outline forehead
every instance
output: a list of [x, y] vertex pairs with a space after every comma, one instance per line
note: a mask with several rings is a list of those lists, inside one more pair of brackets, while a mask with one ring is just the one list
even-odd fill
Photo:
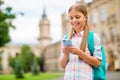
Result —
[[71, 9], [70, 13], [69, 11], [69, 16], [73, 16], [78, 15], [82, 16], [83, 15], [82, 12], [79, 11], [75, 9]]

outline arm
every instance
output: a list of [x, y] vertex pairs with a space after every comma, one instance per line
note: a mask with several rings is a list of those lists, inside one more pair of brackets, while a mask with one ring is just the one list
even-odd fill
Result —
[[73, 46], [69, 47], [67, 47], [67, 51], [68, 49], [70, 53], [78, 55], [79, 57], [87, 63], [94, 66], [99, 67], [101, 63], [102, 62], [95, 57], [90, 55], [86, 52], [84, 52], [78, 48], [77, 48]]
[[61, 62], [61, 67], [65, 69], [65, 68], [67, 64], [69, 59], [69, 55], [67, 54], [65, 54], [61, 60], [60, 64]]
[[61, 45], [61, 49], [60, 62], [62, 68], [64, 69], [66, 66], [69, 60], [69, 54], [68, 50], [65, 50], [67, 49], [63, 46], [63, 42]]
[[101, 45], [100, 39], [98, 35], [95, 33], [94, 34], [94, 46], [95, 50], [94, 51], [94, 55], [92, 56], [86, 55], [87, 58], [88, 56], [87, 60], [84, 56], [85, 60], [85, 61], [94, 66], [99, 67], [101, 63], [102, 58]]
[[102, 62], [95, 57], [90, 55], [89, 55], [86, 53], [80, 50], [78, 53], [78, 57], [79, 56], [87, 63], [94, 66], [99, 67], [101, 63]]

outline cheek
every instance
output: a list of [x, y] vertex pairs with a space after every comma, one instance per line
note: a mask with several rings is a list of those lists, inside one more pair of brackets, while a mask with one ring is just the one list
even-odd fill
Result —
[[86, 20], [84, 19], [83, 19], [79, 20], [79, 21], [81, 25], [84, 24], [85, 24]]
[[73, 23], [72, 19], [70, 22], [71, 26]]
[[84, 22], [85, 20], [86, 19], [82, 18], [78, 20], [81, 22]]

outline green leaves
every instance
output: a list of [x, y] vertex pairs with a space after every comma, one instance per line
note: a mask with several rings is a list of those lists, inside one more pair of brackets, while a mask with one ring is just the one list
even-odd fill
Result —
[[31, 66], [33, 62], [34, 56], [34, 55], [29, 46], [27, 45], [23, 45], [20, 53], [20, 57], [19, 58], [22, 65], [23, 70], [26, 72], [32, 71], [31, 70]]
[[[4, 45], [10, 41], [9, 29], [11, 28], [15, 29], [15, 27], [12, 23], [12, 20], [15, 19], [15, 14], [11, 13], [12, 9], [11, 7], [7, 7], [5, 10], [5, 12], [2, 11], [2, 9], [0, 9], [0, 47], [4, 46]], [[4, 4], [5, 3], [1, 0], [0, 1], [0, 6]]]
[[4, 2], [1, 0], [0, 0], [0, 7]]

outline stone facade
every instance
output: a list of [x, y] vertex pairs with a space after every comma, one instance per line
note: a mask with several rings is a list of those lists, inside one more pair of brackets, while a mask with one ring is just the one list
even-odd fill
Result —
[[119, 19], [120, 15], [120, 0], [93, 0], [93, 2], [92, 2], [87, 5], [88, 7], [89, 16], [89, 20], [92, 30], [98, 33], [101, 38], [101, 41], [105, 47], [106, 52], [107, 54], [107, 58], [108, 70], [111, 70], [109, 71], [120, 69], [120, 30], [119, 32], [120, 28], [120, 17]]
[[18, 46], [8, 46], [0, 48], [0, 51], [2, 51], [1, 58], [2, 56], [2, 60], [1, 64], [2, 62], [3, 73], [7, 73], [11, 72], [11, 69], [8, 63], [9, 63], [8, 60], [9, 56], [11, 56], [15, 57], [16, 53], [19, 53], [20, 51], [20, 47]]
[[64, 71], [63, 70], [60, 65], [60, 59], [59, 61], [60, 52], [60, 48], [61, 42], [59, 42], [61, 41], [57, 42], [48, 46], [44, 49], [42, 53], [41, 53], [45, 60], [45, 66], [44, 66], [46, 71], [48, 72], [52, 71], [53, 72], [58, 71], [56, 72], [60, 71]]

